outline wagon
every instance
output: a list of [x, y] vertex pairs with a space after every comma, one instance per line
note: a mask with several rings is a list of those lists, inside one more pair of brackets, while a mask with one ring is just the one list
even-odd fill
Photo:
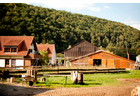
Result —
[[37, 71], [33, 70], [27, 70], [27, 73], [22, 75], [22, 85], [24, 81], [25, 82], [29, 82], [29, 86], [32, 86], [35, 81], [36, 83], [37, 77]]

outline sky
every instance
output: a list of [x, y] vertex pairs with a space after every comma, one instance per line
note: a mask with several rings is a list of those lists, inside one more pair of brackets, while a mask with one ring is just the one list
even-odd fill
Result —
[[[123, 23], [130, 26], [135, 28], [139, 30], [140, 30], [140, 0], [127, 0], [127, 2], [123, 0], [95, 0], [97, 1], [93, 0], [38, 0], [37, 2], [32, 0], [24, 0], [22, 3], [30, 4], [36, 6], [41, 6], [47, 8], [52, 8], [58, 10], [64, 10], [72, 13], [76, 13], [85, 15], [89, 15], [92, 16], [109, 20]], [[14, 0], [13, 1], [14, 3]]]

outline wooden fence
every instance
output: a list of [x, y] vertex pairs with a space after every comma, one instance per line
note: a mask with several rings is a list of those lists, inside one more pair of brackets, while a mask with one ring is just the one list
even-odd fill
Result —
[[[109, 69], [44, 69], [38, 70], [37, 75], [39, 77], [43, 76], [43, 74], [52, 74], [56, 75], [54, 74], [66, 75], [70, 75], [71, 71], [78, 71], [79, 73], [88, 74], [104, 73], [113, 73], [126, 72], [126, 69], [125, 68], [121, 68], [115, 69], [116, 68], [113, 68]], [[9, 70], [9, 76], [12, 77], [21, 77], [21, 75], [26, 73], [26, 72], [25, 68], [24, 70], [20, 70], [16, 69], [18, 70]], [[0, 70], [0, 76], [2, 76], [2, 70]], [[5, 70], [7, 70], [6, 68]]]

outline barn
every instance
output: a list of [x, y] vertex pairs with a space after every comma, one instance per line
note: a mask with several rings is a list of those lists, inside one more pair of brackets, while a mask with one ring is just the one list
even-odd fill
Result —
[[82, 40], [82, 41], [76, 44], [70, 48], [62, 52], [63, 55], [64, 53], [64, 63], [66, 63], [66, 60], [70, 60], [75, 58], [81, 56], [94, 52], [101, 49], [99, 49], [99, 48], [85, 40]]
[[134, 65], [135, 61], [129, 60], [125, 58], [109, 53], [103, 50], [98, 50], [98, 51], [84, 55], [85, 56], [80, 56], [71, 60], [70, 59], [71, 66], [79, 65], [83, 66], [81, 65], [92, 66], [101, 66], [105, 68], [121, 68], [132, 69], [132, 68]]

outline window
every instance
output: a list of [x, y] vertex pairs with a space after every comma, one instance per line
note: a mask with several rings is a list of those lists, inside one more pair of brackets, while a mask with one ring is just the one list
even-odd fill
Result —
[[12, 59], [11, 62], [12, 67], [15, 67], [16, 65], [16, 60], [14, 59]]
[[93, 66], [100, 66], [101, 64], [101, 59], [93, 59]]
[[4, 52], [10, 52], [10, 48], [4, 48]]
[[11, 52], [16, 52], [17, 49], [15, 48], [11, 48]]
[[79, 46], [78, 51], [81, 52], [81, 47], [80, 48]]
[[17, 51], [17, 47], [15, 46], [8, 46], [4, 47], [4, 52], [7, 53], [16, 53]]

